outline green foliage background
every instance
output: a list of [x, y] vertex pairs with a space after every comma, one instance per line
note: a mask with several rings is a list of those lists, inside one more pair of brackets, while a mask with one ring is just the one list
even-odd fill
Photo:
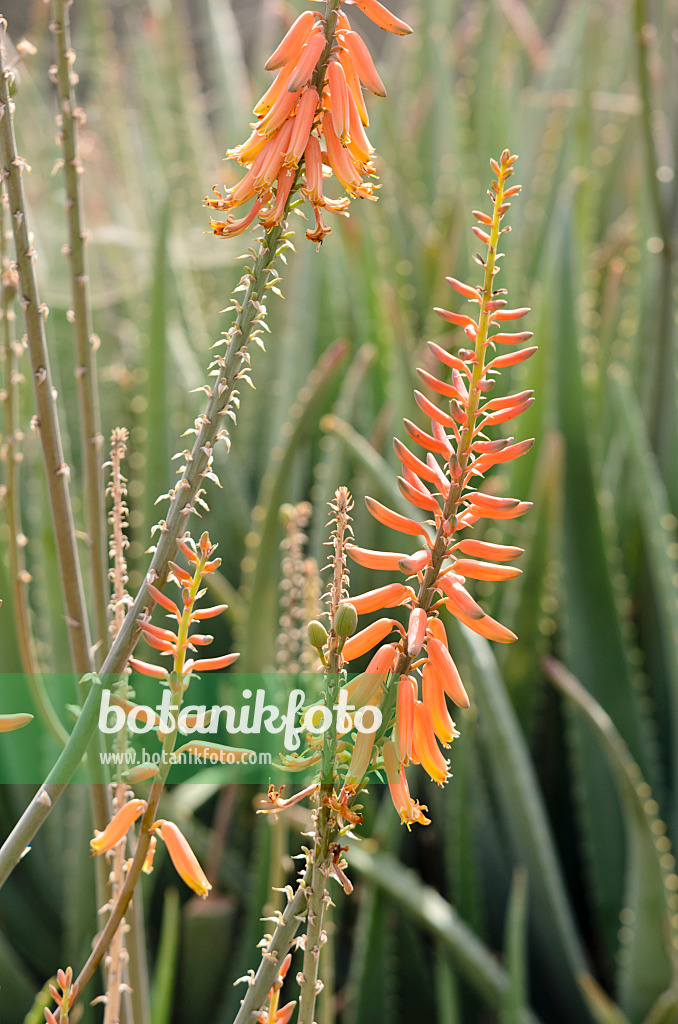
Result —
[[[294, 217], [298, 247], [283, 275], [284, 302], [272, 299], [267, 352], [253, 354], [255, 391], [244, 393], [231, 453], [216, 455], [223, 490], [212, 490], [207, 525], [224, 558], [219, 589], [230, 603], [217, 642], [241, 651], [243, 670], [272, 667], [278, 628], [280, 504], [311, 499], [310, 553], [322, 561], [327, 500], [345, 482], [356, 498], [355, 535], [362, 547], [394, 546], [363, 509], [363, 494], [398, 504], [392, 436], [402, 436], [401, 417], [418, 418], [412, 394], [418, 365], [430, 366], [426, 340], [463, 344], [432, 312], [433, 306], [459, 306], [444, 276], [477, 281], [470, 211], [483, 206], [490, 159], [506, 147], [521, 155], [515, 178], [525, 187], [512, 208], [501, 279], [514, 305], [530, 305], [539, 354], [503, 377], [505, 389], [535, 388], [536, 401], [517, 429], [538, 441], [528, 456], [495, 474], [496, 489], [535, 502], [530, 515], [486, 536], [523, 546], [523, 577], [504, 586], [477, 585], [486, 607], [519, 634], [518, 644], [500, 650], [449, 625], [473, 707], [456, 718], [462, 734], [451, 750], [453, 780], [441, 791], [414, 770], [412, 788], [432, 811], [433, 825], [408, 835], [374, 789], [360, 843], [349, 857], [357, 893], [347, 899], [338, 891], [318, 1024], [423, 1021], [442, 1023], [665, 1024], [678, 1020], [678, 882], [671, 847], [678, 828], [678, 434], [675, 330], [676, 153], [677, 146], [676, 3], [616, 0], [431, 0], [393, 4], [417, 31], [406, 40], [369, 32], [390, 96], [369, 106], [382, 186], [378, 204], [352, 204], [350, 220], [332, 219], [332, 234], [317, 254]], [[104, 428], [130, 427], [131, 589], [141, 580], [157, 496], [169, 488], [179, 436], [198, 413], [210, 346], [229, 321], [220, 313], [240, 275], [237, 257], [248, 242], [213, 239], [199, 201], [213, 183], [234, 180], [222, 153], [246, 137], [252, 104], [267, 85], [262, 62], [302, 3], [213, 0], [76, 0], [73, 12], [80, 100], [89, 118], [81, 142]], [[166, 805], [212, 870], [215, 892], [207, 903], [187, 898], [164, 860], [144, 885], [154, 1024], [231, 1021], [239, 996], [231, 983], [257, 962], [261, 913], [282, 854], [298, 853], [301, 818], [277, 829], [254, 813], [248, 787], [220, 791], [207, 775], [199, 784], [171, 789]], [[86, 800], [73, 786], [0, 896], [0, 1022], [22, 1022], [47, 977], [66, 964], [81, 965], [96, 925]], [[49, 175], [56, 158], [48, 9], [39, 2], [21, 12], [38, 53], [21, 67], [16, 98], [19, 147], [34, 170], [26, 181], [56, 378], [80, 525], [78, 435], [60, 177]], [[68, 659], [39, 450], [28, 426], [32, 397], [26, 382], [23, 505], [34, 623], [45, 668], [66, 671]], [[19, 671], [5, 564], [0, 560], [2, 672]], [[0, 790], [0, 833], [10, 829], [29, 793], [19, 784]], [[542, 667], [545, 655], [558, 657], [580, 682], [553, 687]], [[358, 593], [388, 579], [356, 568], [351, 583]], [[100, 1020], [102, 1012], [85, 1005], [82, 1021]]]

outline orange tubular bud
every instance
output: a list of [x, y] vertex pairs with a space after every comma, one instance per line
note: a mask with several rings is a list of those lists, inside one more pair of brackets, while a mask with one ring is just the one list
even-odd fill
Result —
[[342, 649], [342, 656], [345, 661], [349, 661], [361, 656], [382, 641], [398, 624], [395, 620], [388, 618], [380, 618], [347, 640]]
[[362, 38], [354, 30], [344, 33], [343, 40], [354, 68], [361, 82], [374, 94], [380, 97], [386, 97], [386, 90], [378, 74], [370, 53]]
[[406, 35], [412, 33], [412, 28], [393, 14], [377, 0], [353, 0], [353, 3], [360, 9], [377, 25], [386, 31], [399, 35]]
[[534, 336], [532, 332], [521, 332], [519, 333], [498, 333], [488, 339], [491, 342], [502, 344], [517, 344], [530, 339]]
[[15, 731], [24, 727], [32, 721], [34, 716], [28, 713], [15, 713], [17, 714], [0, 715], [0, 733]]
[[437, 784], [442, 786], [449, 776], [449, 763], [443, 756], [438, 747], [430, 715], [427, 708], [423, 702], [417, 701], [414, 707], [414, 729], [413, 746], [419, 761], [424, 769]]
[[360, 82], [355, 68], [350, 57], [345, 49], [341, 49], [339, 53], [339, 60], [343, 68], [350, 92], [353, 97], [361, 121], [364, 126], [369, 126], [369, 119]]
[[534, 395], [534, 390], [527, 390], [520, 393], [498, 398], [492, 399], [485, 403], [479, 410], [480, 413], [490, 410], [497, 410], [506, 408], [521, 404], [527, 399]]
[[285, 208], [295, 177], [295, 171], [287, 169], [284, 166], [279, 173], [277, 181], [276, 198], [273, 208], [269, 211], [262, 211], [261, 220], [263, 227], [267, 230], [280, 223], [284, 217]]
[[436, 585], [442, 590], [447, 600], [448, 607], [456, 615], [457, 611], [469, 619], [482, 619], [486, 614], [482, 608], [471, 596], [460, 583], [450, 575], [446, 575], [439, 578]]
[[414, 536], [423, 535], [428, 539], [428, 535], [423, 525], [413, 520], [394, 512], [381, 504], [371, 497], [366, 497], [365, 500], [369, 511], [376, 520], [389, 527], [399, 532]]
[[163, 640], [173, 644], [177, 642], [177, 635], [170, 630], [157, 626], [150, 622], [143, 621], [138, 623], [142, 631], [149, 636], [159, 640]]
[[500, 561], [508, 561], [516, 558], [524, 553], [524, 549], [518, 547], [496, 544], [484, 541], [474, 540], [469, 538], [460, 541], [454, 548], [463, 553], [474, 557], [489, 558]]
[[487, 364], [487, 368], [506, 368], [520, 363], [530, 358], [537, 350], [537, 345], [523, 349], [496, 357]]
[[415, 400], [422, 411], [430, 418], [444, 427], [453, 428], [455, 421], [451, 416], [443, 412], [420, 392], [415, 389], [414, 394]]
[[222, 605], [213, 606], [209, 608], [196, 610], [191, 615], [191, 620], [196, 621], [208, 619], [221, 614], [228, 609], [228, 604], [220, 604]]
[[514, 578], [522, 573], [520, 569], [509, 566], [498, 565], [491, 563], [472, 560], [460, 559], [453, 564], [454, 572], [466, 578], [491, 581], [501, 581]]
[[374, 745], [374, 733], [369, 733], [358, 731], [356, 734], [354, 747], [345, 781], [345, 785], [352, 787], [356, 787], [361, 782], [368, 770], [371, 762]]
[[176, 604], [166, 595], [153, 585], [149, 583], [147, 586], [147, 591], [156, 603], [174, 615], [179, 619], [181, 618], [181, 614]]
[[532, 447], [534, 443], [534, 439], [529, 439], [506, 447], [495, 453], [486, 453], [475, 459], [471, 465], [472, 469], [477, 472], [483, 472], [492, 465], [513, 460], [527, 453]]
[[165, 668], [151, 664], [135, 658], [129, 658], [129, 665], [133, 670], [150, 677], [165, 680], [169, 679], [169, 672]]
[[394, 448], [397, 456], [402, 464], [414, 473], [430, 482], [437, 482], [437, 476], [434, 470], [411, 453], [403, 443], [394, 437]]
[[419, 653], [423, 644], [426, 633], [427, 619], [427, 615], [424, 609], [417, 607], [412, 609], [410, 614], [408, 626], [407, 641], [408, 654], [414, 657]]
[[[284, 154], [287, 148], [292, 131], [294, 119], [289, 118], [271, 140], [268, 146], [262, 154], [263, 160], [255, 172], [254, 187], [259, 192], [264, 190], [268, 191], [278, 175], [282, 165]], [[207, 564], [204, 571], [208, 571]]]
[[[190, 587], [192, 583], [192, 578], [188, 572], [170, 560], [168, 563], [172, 575], [180, 586], [185, 587]], [[178, 542], [183, 552], [182, 542]]]
[[[294, 93], [283, 91], [269, 111], [262, 119], [257, 126], [257, 130], [271, 140], [291, 115], [301, 94], [301, 90]], [[259, 161], [264, 153], [258, 157]]]
[[194, 671], [202, 672], [203, 671], [218, 671], [228, 667], [236, 661], [240, 655], [239, 653], [234, 653], [215, 658], [203, 659], [199, 661], [187, 663], [186, 668], [190, 668]]
[[452, 277], [447, 277], [446, 280], [448, 284], [460, 294], [472, 301], [479, 301], [479, 293], [478, 289]]
[[342, 146], [335, 129], [332, 116], [329, 111], [325, 111], [323, 117], [323, 133], [326, 144], [328, 161], [333, 172], [348, 193], [355, 195], [360, 195], [365, 199], [369, 194], [369, 186], [365, 185], [348, 151]]
[[397, 656], [397, 649], [395, 644], [388, 644], [381, 647], [374, 655], [370, 661], [366, 670], [366, 674], [370, 673], [387, 674], [394, 666]]
[[134, 712], [134, 719], [144, 723], [151, 724], [155, 728], [159, 723], [159, 719], [157, 715], [153, 710], [142, 705], [138, 705], [120, 697], [114, 693], [110, 694], [110, 703], [123, 709], [126, 715]]
[[440, 507], [439, 503], [430, 493], [419, 488], [411, 484], [402, 477], [398, 477], [398, 483], [400, 491], [407, 500], [417, 507], [427, 511], [440, 512]]
[[471, 317], [465, 314], [454, 313], [438, 307], [434, 307], [434, 311], [444, 320], [456, 326], [473, 326], [476, 330], [479, 324]]
[[439, 677], [439, 682], [452, 701], [458, 706], [464, 708], [470, 707], [470, 702], [457, 668], [444, 643], [436, 637], [431, 637], [427, 643], [427, 651], [429, 660], [430, 670]]
[[517, 637], [512, 631], [485, 613], [482, 618], [472, 618], [467, 616], [460, 611], [450, 606], [450, 602], [447, 602], [449, 610], [457, 619], [473, 631], [489, 640], [502, 643], [510, 643], [516, 641]]
[[104, 853], [110, 850], [127, 835], [127, 833], [136, 820], [141, 816], [146, 809], [147, 805], [146, 801], [139, 799], [134, 799], [125, 803], [112, 819], [103, 832], [95, 831], [95, 836], [90, 842], [91, 851], [93, 855]]
[[347, 84], [347, 97], [350, 141], [349, 146], [351, 153], [359, 158], [361, 162], [368, 161], [374, 151], [372, 146], [363, 128], [363, 124], [357, 104], [353, 93]]
[[398, 563], [398, 568], [409, 575], [422, 572], [431, 561], [431, 556], [430, 552], [427, 548], [423, 548], [413, 554], [412, 556], [404, 558]]
[[431, 436], [406, 418], [403, 422], [407, 433], [413, 441], [429, 451], [442, 455], [449, 460], [452, 453], [452, 447], [447, 439], [438, 438]]
[[346, 548], [349, 557], [359, 565], [372, 569], [397, 570], [400, 566], [401, 561], [407, 557], [406, 555], [394, 552], [384, 552], [360, 548], [354, 545], [347, 545]]
[[308, 88], [302, 95], [294, 120], [291, 134], [287, 149], [284, 155], [284, 166], [290, 168], [296, 168], [307, 146], [318, 103], [318, 91], [314, 88]]
[[421, 368], [417, 368], [417, 373], [421, 380], [425, 384], [434, 391], [446, 397], [455, 398], [461, 401], [464, 401], [464, 395], [452, 384], [445, 383]]
[[160, 835], [166, 845], [173, 863], [177, 871], [186, 884], [202, 898], [206, 898], [212, 887], [201, 868], [189, 844], [179, 829], [173, 822], [163, 820], [158, 823]]
[[473, 502], [468, 509], [468, 513], [477, 518], [509, 519], [519, 517], [529, 510], [532, 506], [532, 502], [518, 502], [514, 505], [506, 508], [481, 506]]
[[351, 603], [358, 614], [364, 614], [382, 609], [396, 607], [413, 599], [414, 593], [411, 588], [399, 583], [393, 583], [365, 593], [356, 597], [351, 597]]
[[522, 307], [524, 308], [510, 309], [502, 309], [494, 311], [490, 317], [491, 322], [499, 322], [521, 318], [528, 314], [531, 311], [529, 307]]
[[402, 675], [398, 683], [396, 701], [396, 713], [394, 729], [394, 735], [398, 759], [401, 763], [411, 758], [414, 729], [414, 710], [417, 697], [417, 687], [413, 677]]
[[441, 642], [446, 649], [448, 648], [447, 636], [444, 625], [438, 617], [429, 617], [427, 628], [429, 634]]
[[303, 49], [287, 87], [289, 93], [294, 94], [307, 85], [326, 44], [325, 35], [318, 29], [310, 38]]
[[464, 362], [456, 356], [447, 352], [434, 342], [429, 341], [428, 346], [431, 351], [440, 361], [446, 365], [457, 369], [460, 373], [464, 373], [468, 375], [468, 368]]
[[506, 422], [522, 414], [534, 402], [534, 398], [530, 398], [519, 405], [492, 413], [486, 417], [482, 424], [483, 431], [486, 427], [497, 425], [501, 423]]
[[306, 11], [296, 19], [281, 42], [264, 66], [266, 71], [272, 71], [277, 69], [297, 58], [312, 32], [315, 24], [315, 14], [311, 11]]
[[445, 692], [440, 675], [432, 669], [431, 663], [427, 661], [423, 666], [422, 679], [422, 686], [423, 702], [429, 712], [434, 732], [437, 737], [445, 746], [449, 746], [453, 739], [457, 738], [459, 734], [454, 723], [449, 714], [445, 698]]
[[334, 59], [328, 66], [327, 75], [330, 93], [333, 122], [338, 136], [343, 144], [347, 142], [350, 134], [348, 105], [349, 99], [349, 91], [344, 70], [341, 64]]

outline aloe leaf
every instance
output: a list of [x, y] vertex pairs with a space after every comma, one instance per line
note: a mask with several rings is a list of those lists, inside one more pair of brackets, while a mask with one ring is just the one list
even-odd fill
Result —
[[480, 728], [486, 746], [489, 767], [507, 831], [517, 855], [529, 871], [531, 907], [535, 907], [532, 918], [535, 935], [554, 984], [560, 986], [562, 1001], [569, 1001], [571, 1014], [584, 1013], [575, 984], [575, 977], [586, 968], [586, 956], [583, 950], [555, 850], [544, 803], [529, 752], [488, 642], [453, 621], [471, 660], [473, 695], [477, 703]]
[[550, 678], [583, 717], [587, 725], [594, 733], [615, 777], [628, 831], [629, 861], [627, 871], [627, 908], [625, 912], [619, 990], [620, 1006], [632, 1022], [642, 1020], [658, 998], [678, 975], [678, 931], [672, 906], [676, 877], [667, 863], [665, 827], [658, 816], [658, 808], [636, 762], [609, 716], [573, 675], [552, 658], [545, 663]]
[[152, 1024], [169, 1024], [173, 1012], [179, 946], [180, 926], [180, 903], [178, 890], [174, 888], [165, 889], [160, 940], [153, 977], [151, 1007], [152, 1005]]
[[[632, 471], [629, 478], [640, 520], [648, 558], [649, 567], [657, 594], [656, 607], [661, 626], [663, 654], [668, 678], [668, 700], [674, 735], [678, 735], [678, 564], [676, 537], [676, 520], [672, 514], [668, 495], [647, 435], [647, 429], [638, 403], [630, 386], [630, 380], [622, 367], [618, 366], [610, 374], [610, 383], [619, 414], [620, 422]], [[678, 752], [674, 744], [672, 765], [673, 791], [678, 791]], [[672, 825], [678, 825], [677, 811], [673, 810]]]
[[[352, 843], [349, 854], [350, 866], [382, 893], [386, 894], [398, 907], [432, 935], [450, 956], [459, 971], [487, 1005], [497, 1010], [509, 991], [510, 983], [508, 976], [492, 954], [458, 916], [452, 906], [435, 890], [421, 882], [415, 873], [401, 865], [388, 854], [369, 854], [362, 848]], [[529, 1010], [524, 1010], [518, 1019], [521, 1024], [536, 1024], [538, 1018]]]
[[147, 392], [148, 403], [145, 417], [146, 437], [146, 448], [145, 459], [146, 537], [159, 516], [159, 512], [155, 504], [157, 497], [169, 489], [169, 454], [167, 412], [168, 363], [167, 348], [167, 245], [170, 217], [170, 203], [165, 201], [159, 221], [156, 242], [148, 350], [146, 359], [148, 380], [152, 383]]
[[527, 1001], [527, 912], [528, 878], [524, 868], [517, 868], [514, 873], [510, 894], [506, 919], [504, 940], [505, 960], [509, 978], [509, 986], [500, 1014], [501, 1024], [520, 1024]]

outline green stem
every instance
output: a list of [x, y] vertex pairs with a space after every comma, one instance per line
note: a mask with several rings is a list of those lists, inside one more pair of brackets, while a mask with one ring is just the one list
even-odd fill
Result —
[[81, 166], [78, 154], [77, 136], [81, 113], [75, 106], [74, 84], [77, 79], [71, 69], [75, 55], [71, 48], [69, 10], [72, 0], [53, 0], [51, 28], [56, 40], [57, 58], [55, 78], [59, 105], [60, 140], [63, 148], [63, 162], [69, 242], [66, 250], [69, 258], [72, 295], [77, 387], [79, 403], [86, 520], [90, 545], [89, 556], [96, 639], [102, 654], [108, 649], [110, 637], [108, 627], [108, 599], [109, 591], [104, 489], [101, 452], [103, 440], [101, 430], [95, 355], [97, 340], [92, 331], [92, 321], [88, 290], [88, 270], [85, 252], [86, 234], [83, 225], [80, 179]]
[[91, 681], [90, 689], [70, 738], [53, 768], [3, 845], [0, 860], [0, 886], [4, 883], [11, 872], [21, 859], [28, 844], [48, 816], [55, 802], [62, 794], [86, 753], [98, 721], [102, 687], [100, 679], [94, 677]]

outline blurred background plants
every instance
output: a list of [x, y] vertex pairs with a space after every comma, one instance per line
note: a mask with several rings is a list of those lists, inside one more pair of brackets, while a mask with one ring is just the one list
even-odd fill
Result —
[[[529, 456], [503, 469], [496, 488], [535, 502], [531, 515], [485, 537], [524, 546], [523, 576], [508, 588], [489, 587], [488, 611], [519, 634], [519, 643], [501, 651], [458, 631], [458, 661], [472, 701], [452, 750], [453, 780], [441, 791], [418, 774], [411, 789], [433, 812], [433, 825], [408, 835], [373, 786], [363, 841], [348, 857], [357, 893], [337, 896], [318, 1023], [424, 1020], [447, 1024], [591, 1022], [649, 1024], [678, 1020], [678, 880], [670, 847], [678, 829], [678, 427], [675, 352], [675, 276], [678, 16], [675, 3], [489, 0], [390, 3], [416, 30], [405, 41], [371, 35], [390, 99], [369, 109], [382, 186], [378, 205], [355, 203], [317, 254], [300, 231], [282, 284], [286, 302], [270, 301], [268, 353], [253, 355], [255, 391], [244, 394], [231, 455], [215, 452], [223, 491], [214, 492], [205, 522], [224, 559], [214, 590], [230, 606], [220, 628], [248, 671], [276, 665], [284, 503], [312, 502], [305, 555], [324, 565], [326, 506], [339, 482], [400, 508], [391, 440], [405, 415], [417, 419], [412, 393], [417, 365], [430, 368], [425, 341], [464, 344], [431, 310], [451, 303], [445, 275], [476, 282], [469, 209], [482, 207], [488, 158], [511, 146], [523, 194], [514, 205], [502, 279], [516, 305], [529, 304], [539, 352], [528, 365], [511, 370], [505, 388], [533, 387], [537, 401], [523, 419], [520, 435], [538, 438]], [[268, 81], [260, 67], [301, 7], [290, 0], [77, 0], [72, 13], [81, 104], [89, 117], [81, 136], [95, 329], [98, 335], [103, 426], [129, 428], [130, 590], [141, 582], [157, 496], [169, 489], [177, 437], [198, 413], [209, 347], [226, 323], [220, 313], [240, 275], [240, 243], [208, 237], [200, 197], [238, 176], [222, 154], [247, 134], [248, 112]], [[167, 802], [206, 867], [215, 891], [205, 904], [178, 892], [165, 862], [145, 884], [154, 1024], [198, 1020], [229, 1024], [240, 996], [231, 983], [253, 963], [262, 907], [297, 849], [296, 829], [254, 816], [251, 788], [219, 789], [206, 772], [194, 785], [171, 788]], [[46, 976], [86, 955], [96, 917], [86, 803], [72, 787], [0, 895], [0, 1022], [22, 1022]], [[57, 158], [47, 6], [4, 2], [13, 42], [26, 33], [39, 52], [21, 66], [16, 98], [19, 150], [34, 170], [26, 183], [60, 403], [74, 466], [80, 463], [60, 179], [49, 174]], [[39, 659], [52, 670], [69, 667], [39, 449], [28, 428], [33, 396], [24, 387], [23, 525]], [[10, 608], [7, 564], [0, 560], [1, 671], [20, 670]], [[30, 794], [18, 784], [0, 790], [0, 831], [7, 833]], [[354, 516], [356, 543], [372, 549], [388, 543], [358, 499]], [[354, 592], [377, 585], [365, 571], [352, 567]]]

